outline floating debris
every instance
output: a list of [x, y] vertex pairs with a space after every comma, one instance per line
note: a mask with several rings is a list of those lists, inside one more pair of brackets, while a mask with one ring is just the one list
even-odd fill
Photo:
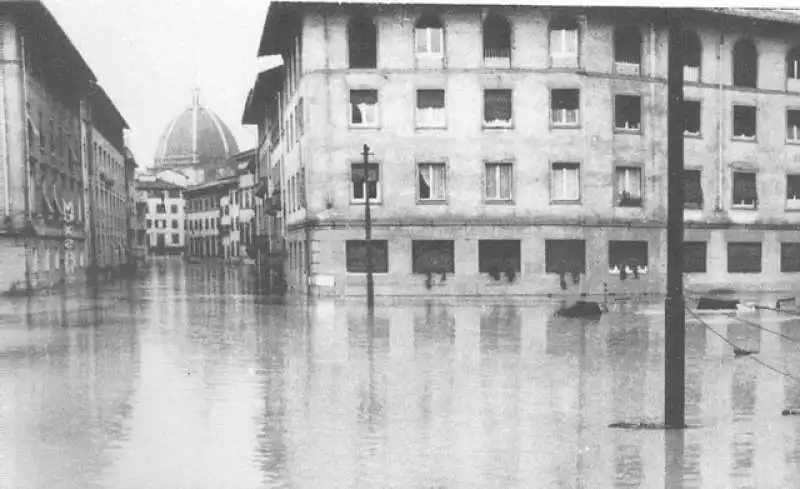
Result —
[[605, 308], [596, 302], [590, 301], [578, 301], [570, 306], [562, 308], [556, 312], [556, 316], [572, 318], [599, 318], [604, 312]]
[[734, 354], [736, 358], [742, 357], [743, 356], [747, 356], [760, 353], [758, 351], [750, 350], [746, 350], [738, 348], [734, 348]]

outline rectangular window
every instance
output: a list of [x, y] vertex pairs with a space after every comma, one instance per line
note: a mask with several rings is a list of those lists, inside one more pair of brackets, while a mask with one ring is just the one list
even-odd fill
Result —
[[172, 240], [172, 244], [177, 245], [180, 243], [180, 235], [176, 233], [173, 233], [171, 236]]
[[549, 33], [549, 50], [551, 65], [557, 67], [576, 67], [578, 58], [579, 34], [578, 26], [573, 20], [551, 22]]
[[733, 190], [732, 194], [733, 200], [732, 204], [734, 208], [747, 209], [756, 209], [758, 205], [758, 199], [756, 179], [756, 173], [752, 172], [733, 172]]
[[[365, 241], [359, 240], [346, 240], [346, 268], [348, 273], [367, 273], [367, 246]], [[373, 273], [388, 273], [388, 240], [371, 240]]]
[[641, 97], [632, 95], [616, 95], [614, 108], [615, 114], [615, 128], [618, 130], [637, 132], [641, 130]]
[[484, 127], [510, 127], [512, 124], [512, 90], [501, 89], [503, 90], [484, 90]]
[[787, 112], [787, 140], [794, 142], [800, 142], [800, 109], [788, 109]]
[[648, 243], [645, 241], [609, 241], [609, 269], [610, 273], [632, 275], [636, 273], [646, 273], [648, 268]]
[[761, 273], [761, 268], [762, 252], [761, 243], [753, 242], [730, 242], [728, 245], [728, 265], [727, 269], [728, 273]]
[[684, 131], [684, 135], [691, 136], [701, 136], [701, 103], [698, 101], [684, 100], [683, 107]]
[[641, 207], [643, 202], [642, 181], [642, 170], [640, 167], [626, 166], [618, 166], [615, 170], [615, 193], [616, 195], [615, 202], [618, 207]]
[[684, 208], [691, 209], [700, 209], [703, 207], [702, 174], [700, 170], [684, 170], [683, 175], [684, 204]]
[[795, 243], [785, 242], [781, 244], [781, 272], [787, 273], [800, 272], [800, 243]]
[[580, 90], [576, 89], [553, 89], [551, 92], [551, 122], [553, 126], [562, 127], [574, 127], [579, 125], [580, 95]]
[[418, 200], [423, 201], [442, 201], [446, 200], [446, 165], [443, 163], [420, 163], [418, 166]]
[[417, 90], [416, 128], [442, 128], [446, 126], [445, 90]]
[[156, 207], [156, 213], [166, 213], [166, 208], [165, 204], [157, 204]]
[[478, 240], [479, 262], [479, 273], [487, 273], [492, 274], [512, 271], [517, 274], [521, 272], [521, 248], [519, 240]]
[[153, 227], [153, 221], [151, 219], [147, 219], [146, 222], [146, 226], [148, 229]]
[[493, 201], [511, 201], [513, 197], [513, 165], [510, 163], [485, 163], [485, 189], [484, 196], [486, 200]]
[[800, 209], [800, 174], [789, 174], [786, 178], [787, 185], [786, 196], [786, 208], [789, 209], [796, 210]]
[[179, 229], [179, 224], [178, 220], [172, 220], [172, 229]]
[[415, 27], [415, 45], [417, 54], [442, 56], [443, 52], [444, 37], [444, 30], [439, 27]]
[[706, 273], [707, 251], [707, 243], [703, 241], [689, 242], [687, 241], [683, 243], [682, 251], [683, 269], [683, 273]]
[[170, 207], [170, 212], [173, 214], [177, 214], [178, 212], [178, 206], [174, 204], [173, 203]]
[[733, 110], [733, 115], [734, 119], [733, 124], [733, 137], [743, 139], [756, 139], [756, 107], [752, 106], [748, 106], [734, 105]]
[[354, 202], [363, 202], [368, 191], [369, 198], [376, 201], [380, 200], [380, 176], [379, 163], [368, 164], [368, 170], [366, 179], [363, 164], [351, 164], [351, 179], [352, 187], [351, 200]]
[[412, 258], [413, 256], [412, 271], [415, 274], [426, 274], [429, 272], [433, 274], [455, 274], [454, 259], [454, 241], [450, 240], [414, 240], [412, 243]]
[[575, 202], [580, 200], [580, 167], [579, 163], [552, 163], [551, 186], [551, 201], [556, 202]]
[[545, 240], [545, 273], [568, 274], [582, 274], [586, 272], [585, 247], [585, 240], [568, 239], [564, 240]]
[[379, 125], [379, 111], [378, 90], [350, 90], [350, 121], [352, 126], [375, 127]]

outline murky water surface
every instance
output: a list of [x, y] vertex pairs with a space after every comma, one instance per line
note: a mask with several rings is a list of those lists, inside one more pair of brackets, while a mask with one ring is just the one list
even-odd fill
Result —
[[[594, 323], [552, 318], [554, 304], [403, 301], [381, 303], [370, 321], [360, 301], [281, 306], [254, 296], [248, 272], [165, 262], [145, 271], [135, 280], [108, 284], [95, 297], [7, 299], [0, 305], [0, 487], [5, 488], [340, 488], [602, 488], [606, 487], [767, 488], [800, 487], [800, 418], [780, 416], [785, 405], [800, 405], [800, 382], [767, 369], [749, 358], [734, 359], [730, 346], [693, 320], [687, 324], [687, 420], [701, 427], [681, 432], [616, 430], [606, 426], [614, 422], [663, 419], [663, 317], [660, 305], [625, 305]], [[744, 316], [786, 336], [782, 338], [724, 316], [703, 316], [726, 338], [744, 348], [761, 351], [755, 358], [800, 377], [800, 320], [765, 312]]]

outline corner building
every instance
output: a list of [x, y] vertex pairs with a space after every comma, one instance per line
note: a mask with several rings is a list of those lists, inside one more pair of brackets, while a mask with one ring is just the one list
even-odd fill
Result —
[[[245, 108], [245, 121], [259, 125], [259, 178], [268, 184], [274, 232], [269, 238], [270, 253], [285, 257], [284, 272], [290, 287], [333, 294], [360, 295], [365, 292], [364, 197], [368, 191], [372, 202], [376, 293], [492, 294], [601, 293], [604, 286], [617, 293], [664, 292], [666, 268], [667, 31], [663, 9], [401, 4], [388, 5], [272, 2], [267, 15], [258, 55], [282, 55], [281, 77], [260, 76]], [[794, 288], [800, 267], [800, 16], [784, 12], [723, 9], [686, 9], [684, 19], [686, 245], [683, 251], [687, 286], [697, 289], [725, 286], [741, 289], [786, 290]], [[378, 182], [363, 182], [360, 151], [365, 143], [372, 153], [368, 174]], [[435, 270], [431, 291], [426, 290], [424, 272]]]

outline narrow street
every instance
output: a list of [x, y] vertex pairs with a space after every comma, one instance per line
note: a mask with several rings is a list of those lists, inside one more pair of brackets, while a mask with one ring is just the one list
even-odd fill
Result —
[[[663, 318], [660, 305], [631, 305], [594, 323], [552, 318], [553, 303], [479, 305], [466, 301], [440, 303], [423, 300], [377, 301], [374, 327], [369, 327], [364, 305], [357, 300], [284, 306], [255, 295], [248, 271], [164, 261], [142, 270], [136, 280], [109, 282], [93, 297], [43, 297], [8, 301], [0, 331], [0, 451], [0, 485], [5, 488], [61, 488], [454, 487], [668, 487], [663, 477], [684, 479], [684, 487], [800, 487], [800, 430], [796, 419], [779, 415], [786, 405], [800, 405], [800, 382], [774, 373], [747, 358], [734, 359], [729, 344], [690, 320], [687, 335], [687, 418], [697, 429], [675, 432], [608, 429], [609, 422], [662, 419]], [[733, 343], [759, 351], [759, 360], [800, 375], [800, 321], [765, 313], [753, 320], [794, 340], [766, 333], [729, 318], [704, 316]]]

